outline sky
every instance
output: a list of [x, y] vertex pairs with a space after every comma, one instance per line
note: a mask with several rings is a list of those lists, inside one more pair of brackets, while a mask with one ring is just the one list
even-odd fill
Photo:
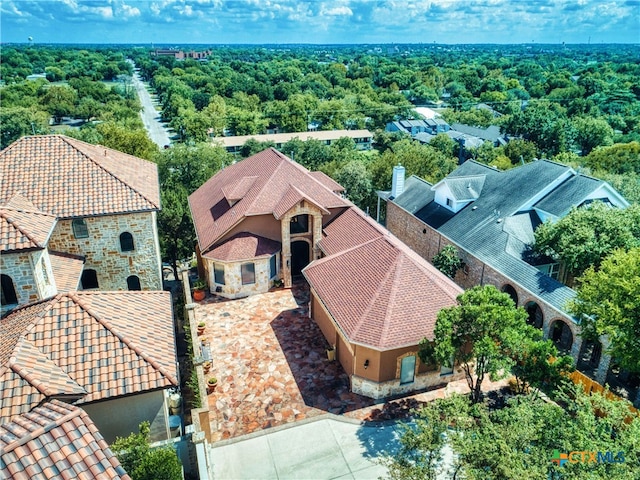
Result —
[[411, 43], [466, 44], [475, 43], [593, 43], [640, 43], [640, 0], [328, 0], [6, 0], [0, 0], [0, 41], [6, 43], [123, 43], [167, 45], [178, 44], [269, 44], [298, 43], [321, 44]]

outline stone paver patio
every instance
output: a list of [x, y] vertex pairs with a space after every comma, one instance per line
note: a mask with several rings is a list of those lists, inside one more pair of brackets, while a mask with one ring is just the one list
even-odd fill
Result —
[[[328, 361], [326, 354], [327, 343], [318, 327], [308, 315], [309, 290], [305, 283], [297, 282], [292, 289], [279, 289], [237, 300], [228, 300], [211, 295], [201, 302], [196, 310], [196, 322], [206, 322], [206, 332], [198, 338], [209, 344], [212, 360], [212, 367], [206, 378], [214, 377], [218, 379], [216, 391], [208, 396], [213, 442], [328, 413], [341, 414], [360, 420], [380, 420], [423, 402], [443, 397], [452, 392], [467, 393], [468, 389], [465, 382], [452, 382], [447, 387], [421, 393], [386, 404], [350, 392], [348, 378], [338, 361]], [[505, 384], [501, 382], [488, 388], [497, 388]]]

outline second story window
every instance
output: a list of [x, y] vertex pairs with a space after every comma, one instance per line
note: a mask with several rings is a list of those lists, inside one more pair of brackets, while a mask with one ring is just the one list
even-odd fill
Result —
[[121, 251], [125, 252], [127, 251], [131, 251], [135, 250], [134, 241], [132, 234], [128, 232], [123, 232], [120, 236], [120, 241]]
[[297, 215], [291, 218], [290, 225], [290, 234], [307, 233], [309, 230], [309, 226], [308, 215], [304, 214], [300, 214], [302, 215]]
[[89, 238], [88, 230], [85, 219], [81, 218], [77, 218], [72, 220], [72, 227], [75, 238]]
[[139, 291], [141, 290], [141, 286], [139, 277], [135, 275], [132, 275], [127, 278], [127, 286], [128, 290], [133, 291]]

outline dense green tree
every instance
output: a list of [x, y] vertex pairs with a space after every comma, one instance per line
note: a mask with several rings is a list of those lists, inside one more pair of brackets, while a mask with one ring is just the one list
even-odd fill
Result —
[[[640, 417], [630, 414], [627, 402], [611, 400], [600, 394], [586, 395], [579, 389], [571, 389], [571, 396], [564, 396], [563, 408], [554, 403], [529, 395], [517, 396], [509, 400], [504, 408], [490, 410], [486, 404], [469, 405], [465, 398], [457, 395], [425, 404], [419, 411], [414, 425], [406, 427], [401, 435], [399, 452], [387, 460], [391, 477], [397, 479], [439, 478], [464, 478], [472, 480], [513, 479], [532, 479], [595, 480], [606, 478], [633, 480], [637, 477], [640, 430]], [[552, 457], [579, 451], [561, 465], [552, 462]], [[453, 450], [448, 462], [439, 464], [445, 443]], [[612, 452], [608, 460], [598, 462], [598, 452]], [[595, 452], [593, 459], [588, 452]]]
[[609, 341], [608, 351], [619, 363], [624, 368], [633, 372], [640, 372], [640, 339], [638, 333], [640, 329], [640, 246], [627, 250], [616, 250], [604, 259], [599, 269], [589, 268], [579, 280], [577, 297], [570, 306], [570, 311], [580, 319], [584, 334], [596, 338], [603, 336]]
[[42, 96], [42, 104], [47, 111], [54, 117], [56, 123], [60, 123], [63, 117], [74, 113], [77, 96], [76, 92], [71, 88], [64, 86], [53, 85], [46, 89], [46, 93]]
[[624, 144], [617, 144], [610, 146], [602, 146], [591, 151], [585, 158], [585, 163], [593, 170], [601, 170], [605, 172], [619, 174], [624, 174], [633, 172], [640, 175], [640, 142], [635, 141]]
[[535, 250], [541, 254], [549, 256], [562, 263], [569, 273], [568, 283], [572, 283], [570, 278], [579, 276], [588, 268], [592, 266], [597, 269], [604, 258], [618, 248], [628, 249], [640, 245], [640, 206], [632, 206], [627, 209], [613, 209], [600, 202], [595, 202], [586, 208], [574, 208], [564, 217], [554, 223], [546, 222], [538, 227], [535, 231]]
[[0, 149], [4, 149], [12, 143], [21, 137], [27, 135], [48, 133], [49, 129], [48, 123], [49, 113], [30, 108], [20, 107], [13, 107], [11, 108], [4, 108], [0, 109]]
[[456, 248], [452, 245], [447, 245], [437, 254], [433, 257], [432, 262], [435, 267], [450, 278], [454, 278], [458, 270], [462, 267], [464, 263], [459, 256]]
[[481, 389], [484, 378], [488, 376], [495, 380], [506, 376], [516, 362], [508, 353], [516, 350], [529, 330], [526, 323], [527, 313], [521, 308], [516, 308], [508, 294], [499, 291], [492, 285], [472, 287], [458, 297], [458, 305], [441, 310], [438, 315], [434, 332], [434, 342], [423, 341], [420, 353], [422, 360], [430, 364], [429, 359], [435, 359], [438, 363], [459, 366], [464, 371], [466, 380], [471, 392], [471, 397], [474, 404], [482, 399]]
[[508, 157], [512, 164], [516, 165], [522, 162], [527, 163], [535, 159], [537, 154], [537, 149], [535, 144], [526, 140], [520, 139], [513, 139], [504, 146], [503, 152], [505, 156]]
[[123, 467], [133, 480], [182, 480], [182, 466], [175, 450], [170, 447], [151, 449], [149, 443], [149, 433], [150, 429], [148, 421], [139, 425], [139, 433], [130, 435], [125, 438], [117, 438], [111, 446]]
[[335, 178], [338, 183], [344, 187], [347, 198], [361, 208], [366, 211], [367, 207], [372, 202], [373, 190], [370, 175], [362, 161], [352, 160], [339, 169]]
[[605, 119], [601, 118], [585, 117], [576, 117], [571, 121], [575, 130], [575, 140], [583, 155], [587, 155], [595, 148], [599, 146], [605, 146], [613, 144], [614, 131]]

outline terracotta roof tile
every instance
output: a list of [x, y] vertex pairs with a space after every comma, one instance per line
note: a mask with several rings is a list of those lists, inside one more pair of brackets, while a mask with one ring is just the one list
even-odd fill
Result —
[[289, 185], [289, 188], [285, 191], [277, 204], [273, 207], [273, 214], [275, 218], [279, 220], [283, 215], [298, 203], [305, 200], [313, 204], [320, 209], [323, 214], [329, 214], [330, 212], [320, 205], [319, 205], [312, 199], [293, 185]]
[[324, 235], [319, 244], [322, 251], [327, 255], [332, 255], [388, 234], [388, 231], [376, 223], [368, 217], [364, 217], [355, 208], [350, 208], [336, 218], [324, 228]]
[[122, 291], [118, 292], [76, 292], [60, 294], [52, 299], [14, 310], [0, 321], [0, 334], [4, 340], [0, 346], [0, 383], [3, 393], [0, 403], [0, 418], [7, 419], [41, 402], [45, 396], [58, 395], [82, 396], [81, 403], [177, 385], [171, 299], [169, 292], [138, 291], [133, 292]]
[[[277, 204], [281, 202], [284, 195], [293, 185], [316, 205], [326, 209], [351, 206], [351, 203], [337, 195], [310, 174], [307, 170], [273, 148], [271, 148], [225, 168], [217, 173], [188, 198], [201, 251], [205, 254], [232, 227], [247, 216], [273, 214]], [[255, 182], [242, 198], [231, 207], [225, 195], [224, 191], [234, 191], [245, 177], [256, 177]]]
[[[457, 296], [464, 291], [438, 270], [385, 230], [385, 235], [379, 235], [372, 229], [371, 221], [358, 209], [352, 208], [344, 219], [337, 219], [325, 230], [326, 238], [322, 241], [338, 252], [312, 263], [303, 270], [304, 275], [343, 332], [350, 341], [383, 350], [415, 345], [424, 337], [432, 338], [438, 312], [443, 308], [455, 305]], [[355, 245], [348, 249], [342, 239], [333, 240], [332, 236], [345, 237], [353, 236]]]
[[57, 221], [55, 216], [41, 212], [25, 198], [16, 194], [6, 205], [0, 206], [0, 249], [5, 252], [34, 248], [44, 249]]
[[231, 237], [205, 254], [204, 257], [210, 258], [222, 261], [237, 261], [250, 259], [265, 256], [270, 256], [278, 252], [281, 247], [281, 243], [261, 236], [252, 234], [248, 232], [241, 232]]
[[81, 216], [123, 213], [135, 211], [158, 210], [160, 206], [159, 188], [156, 164], [105, 147], [93, 145], [61, 135], [25, 136], [2, 151], [0, 157], [0, 202], [18, 193], [29, 199], [38, 209], [61, 218]]
[[59, 292], [67, 292], [77, 290], [79, 285], [84, 265], [84, 257], [66, 253], [50, 251], [49, 256], [58, 293]]
[[332, 191], [338, 193], [336, 192], [341, 192], [345, 191], [345, 188], [323, 172], [319, 171], [313, 171], [309, 174]]
[[[82, 409], [57, 400], [53, 400], [17, 417], [12, 422], [0, 425], [0, 466], [3, 477], [18, 479], [39, 479], [78, 478], [78, 472], [92, 472], [88, 478], [130, 479], [89, 417]], [[73, 454], [62, 454], [71, 450]]]

